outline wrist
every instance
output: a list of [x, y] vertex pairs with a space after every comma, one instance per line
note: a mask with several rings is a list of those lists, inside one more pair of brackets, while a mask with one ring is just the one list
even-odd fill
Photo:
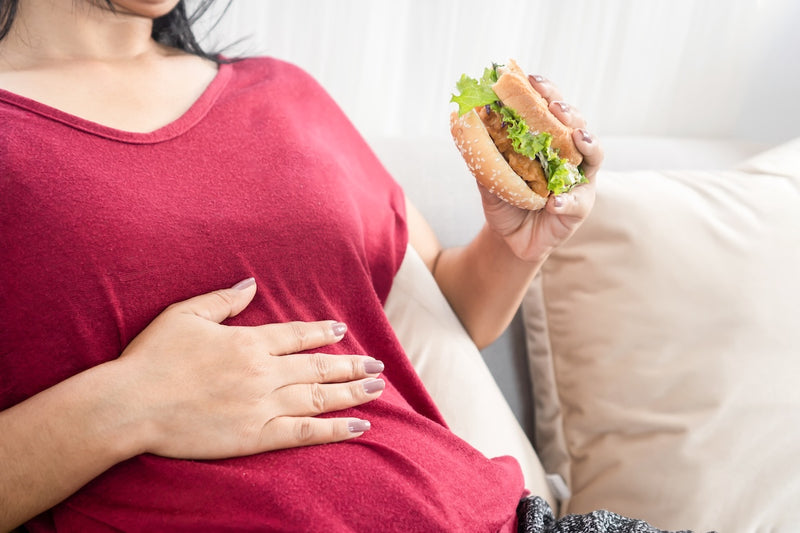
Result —
[[541, 247], [526, 230], [522, 229], [517, 232], [505, 235], [500, 233], [489, 225], [485, 225], [481, 234], [477, 240], [484, 240], [483, 248], [491, 252], [491, 256], [496, 262], [500, 262], [517, 271], [523, 272], [537, 271], [553, 251], [555, 247]]
[[93, 368], [96, 391], [94, 426], [88, 430], [96, 432], [97, 437], [107, 444], [105, 452], [109, 454], [109, 458], [115, 462], [123, 461], [147, 451], [152, 431], [146, 411], [146, 405], [138, 395], [135, 374], [124, 359], [116, 359]]

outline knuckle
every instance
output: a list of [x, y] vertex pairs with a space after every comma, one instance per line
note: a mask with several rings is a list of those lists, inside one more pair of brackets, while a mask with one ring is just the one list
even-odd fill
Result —
[[352, 358], [350, 360], [350, 377], [355, 378], [363, 374], [363, 365], [360, 359]]
[[311, 385], [310, 390], [312, 407], [316, 413], [322, 413], [326, 412], [327, 403], [327, 399], [324, 390], [320, 384], [315, 383]]
[[302, 443], [307, 443], [313, 440], [314, 434], [314, 427], [311, 420], [307, 419], [298, 421], [295, 425], [295, 438], [297, 442]]
[[295, 321], [287, 324], [290, 330], [290, 334], [292, 337], [292, 341], [293, 351], [299, 352], [305, 349], [307, 345], [309, 335], [304, 325], [304, 323]]
[[311, 354], [311, 363], [318, 378], [321, 382], [325, 382], [329, 381], [333, 373], [333, 363], [331, 358], [319, 353]]
[[356, 405], [365, 402], [368, 398], [368, 394], [366, 391], [362, 382], [353, 382], [347, 389], [349, 398], [347, 399], [352, 405]]
[[226, 307], [231, 307], [234, 303], [233, 299], [231, 295], [228, 291], [222, 290], [216, 290], [211, 293], [212, 297], [213, 297], [222, 305]]
[[333, 441], [341, 441], [353, 436], [352, 432], [348, 428], [346, 421], [338, 421], [330, 425], [327, 429], [327, 439]]

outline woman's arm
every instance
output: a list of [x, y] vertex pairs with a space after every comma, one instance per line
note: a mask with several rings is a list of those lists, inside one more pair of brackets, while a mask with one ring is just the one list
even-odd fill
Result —
[[382, 371], [382, 364], [370, 357], [296, 353], [341, 341], [347, 327], [334, 321], [242, 327], [220, 326], [221, 321], [242, 311], [255, 296], [256, 286], [251, 279], [232, 288], [203, 295], [170, 306], [134, 339], [119, 358], [80, 373], [0, 413], [0, 531], [9, 530], [54, 505], [115, 464], [142, 453], [190, 459], [210, 459], [247, 455], [269, 450], [338, 441], [359, 436], [370, 427], [367, 421], [350, 418], [316, 418], [317, 413], [340, 410], [370, 401], [380, 396], [380, 383], [364, 388]]
[[422, 233], [415, 233], [412, 228], [427, 225], [422, 216], [413, 206], [408, 206], [409, 219], [419, 217], [417, 222], [409, 224], [411, 242], [433, 274], [440, 288], [472, 339], [479, 348], [483, 348], [495, 340], [510, 323], [522, 299], [524, 292], [541, 264], [522, 261], [513, 254], [503, 240], [486, 225], [467, 246], [434, 250], [433, 242]]
[[502, 201], [479, 186], [487, 222], [476, 237], [466, 247], [442, 249], [422, 215], [407, 201], [410, 241], [432, 272], [439, 286], [475, 343], [482, 348], [494, 341], [504, 330], [513, 318], [532, 279], [551, 252], [573, 234], [591, 210], [594, 200], [595, 177], [603, 158], [602, 150], [596, 140], [585, 131], [586, 122], [577, 110], [563, 103], [557, 89], [546, 80], [537, 81], [530, 77], [531, 83], [550, 103], [550, 110], [563, 122], [574, 129], [573, 140], [585, 158], [582, 167], [590, 183], [577, 187], [569, 193], [549, 198], [545, 208], [537, 213], [516, 208]]
[[136, 437], [142, 433], [124, 400], [130, 386], [112, 365], [102, 365], [77, 375], [15, 406], [0, 413], [0, 462], [3, 466], [0, 472], [0, 531], [9, 530], [57, 503], [115, 464], [135, 455], [143, 447]]

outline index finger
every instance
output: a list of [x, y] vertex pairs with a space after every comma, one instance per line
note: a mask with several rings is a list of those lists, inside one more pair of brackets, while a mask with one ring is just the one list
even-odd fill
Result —
[[317, 348], [338, 342], [343, 338], [347, 330], [347, 326], [343, 323], [331, 320], [326, 321], [308, 322], [295, 321], [283, 323], [269, 324], [257, 327], [264, 335], [267, 353], [274, 356], [287, 355]]

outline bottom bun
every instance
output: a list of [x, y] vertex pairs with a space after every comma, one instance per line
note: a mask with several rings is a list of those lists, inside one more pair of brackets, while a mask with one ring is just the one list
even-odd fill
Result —
[[457, 111], [451, 114], [451, 133], [460, 152], [477, 181], [493, 194], [514, 206], [533, 211], [543, 209], [548, 199], [535, 193], [527, 184], [509, 165], [497, 148], [479, 116], [473, 109], [469, 112], [459, 117]]

